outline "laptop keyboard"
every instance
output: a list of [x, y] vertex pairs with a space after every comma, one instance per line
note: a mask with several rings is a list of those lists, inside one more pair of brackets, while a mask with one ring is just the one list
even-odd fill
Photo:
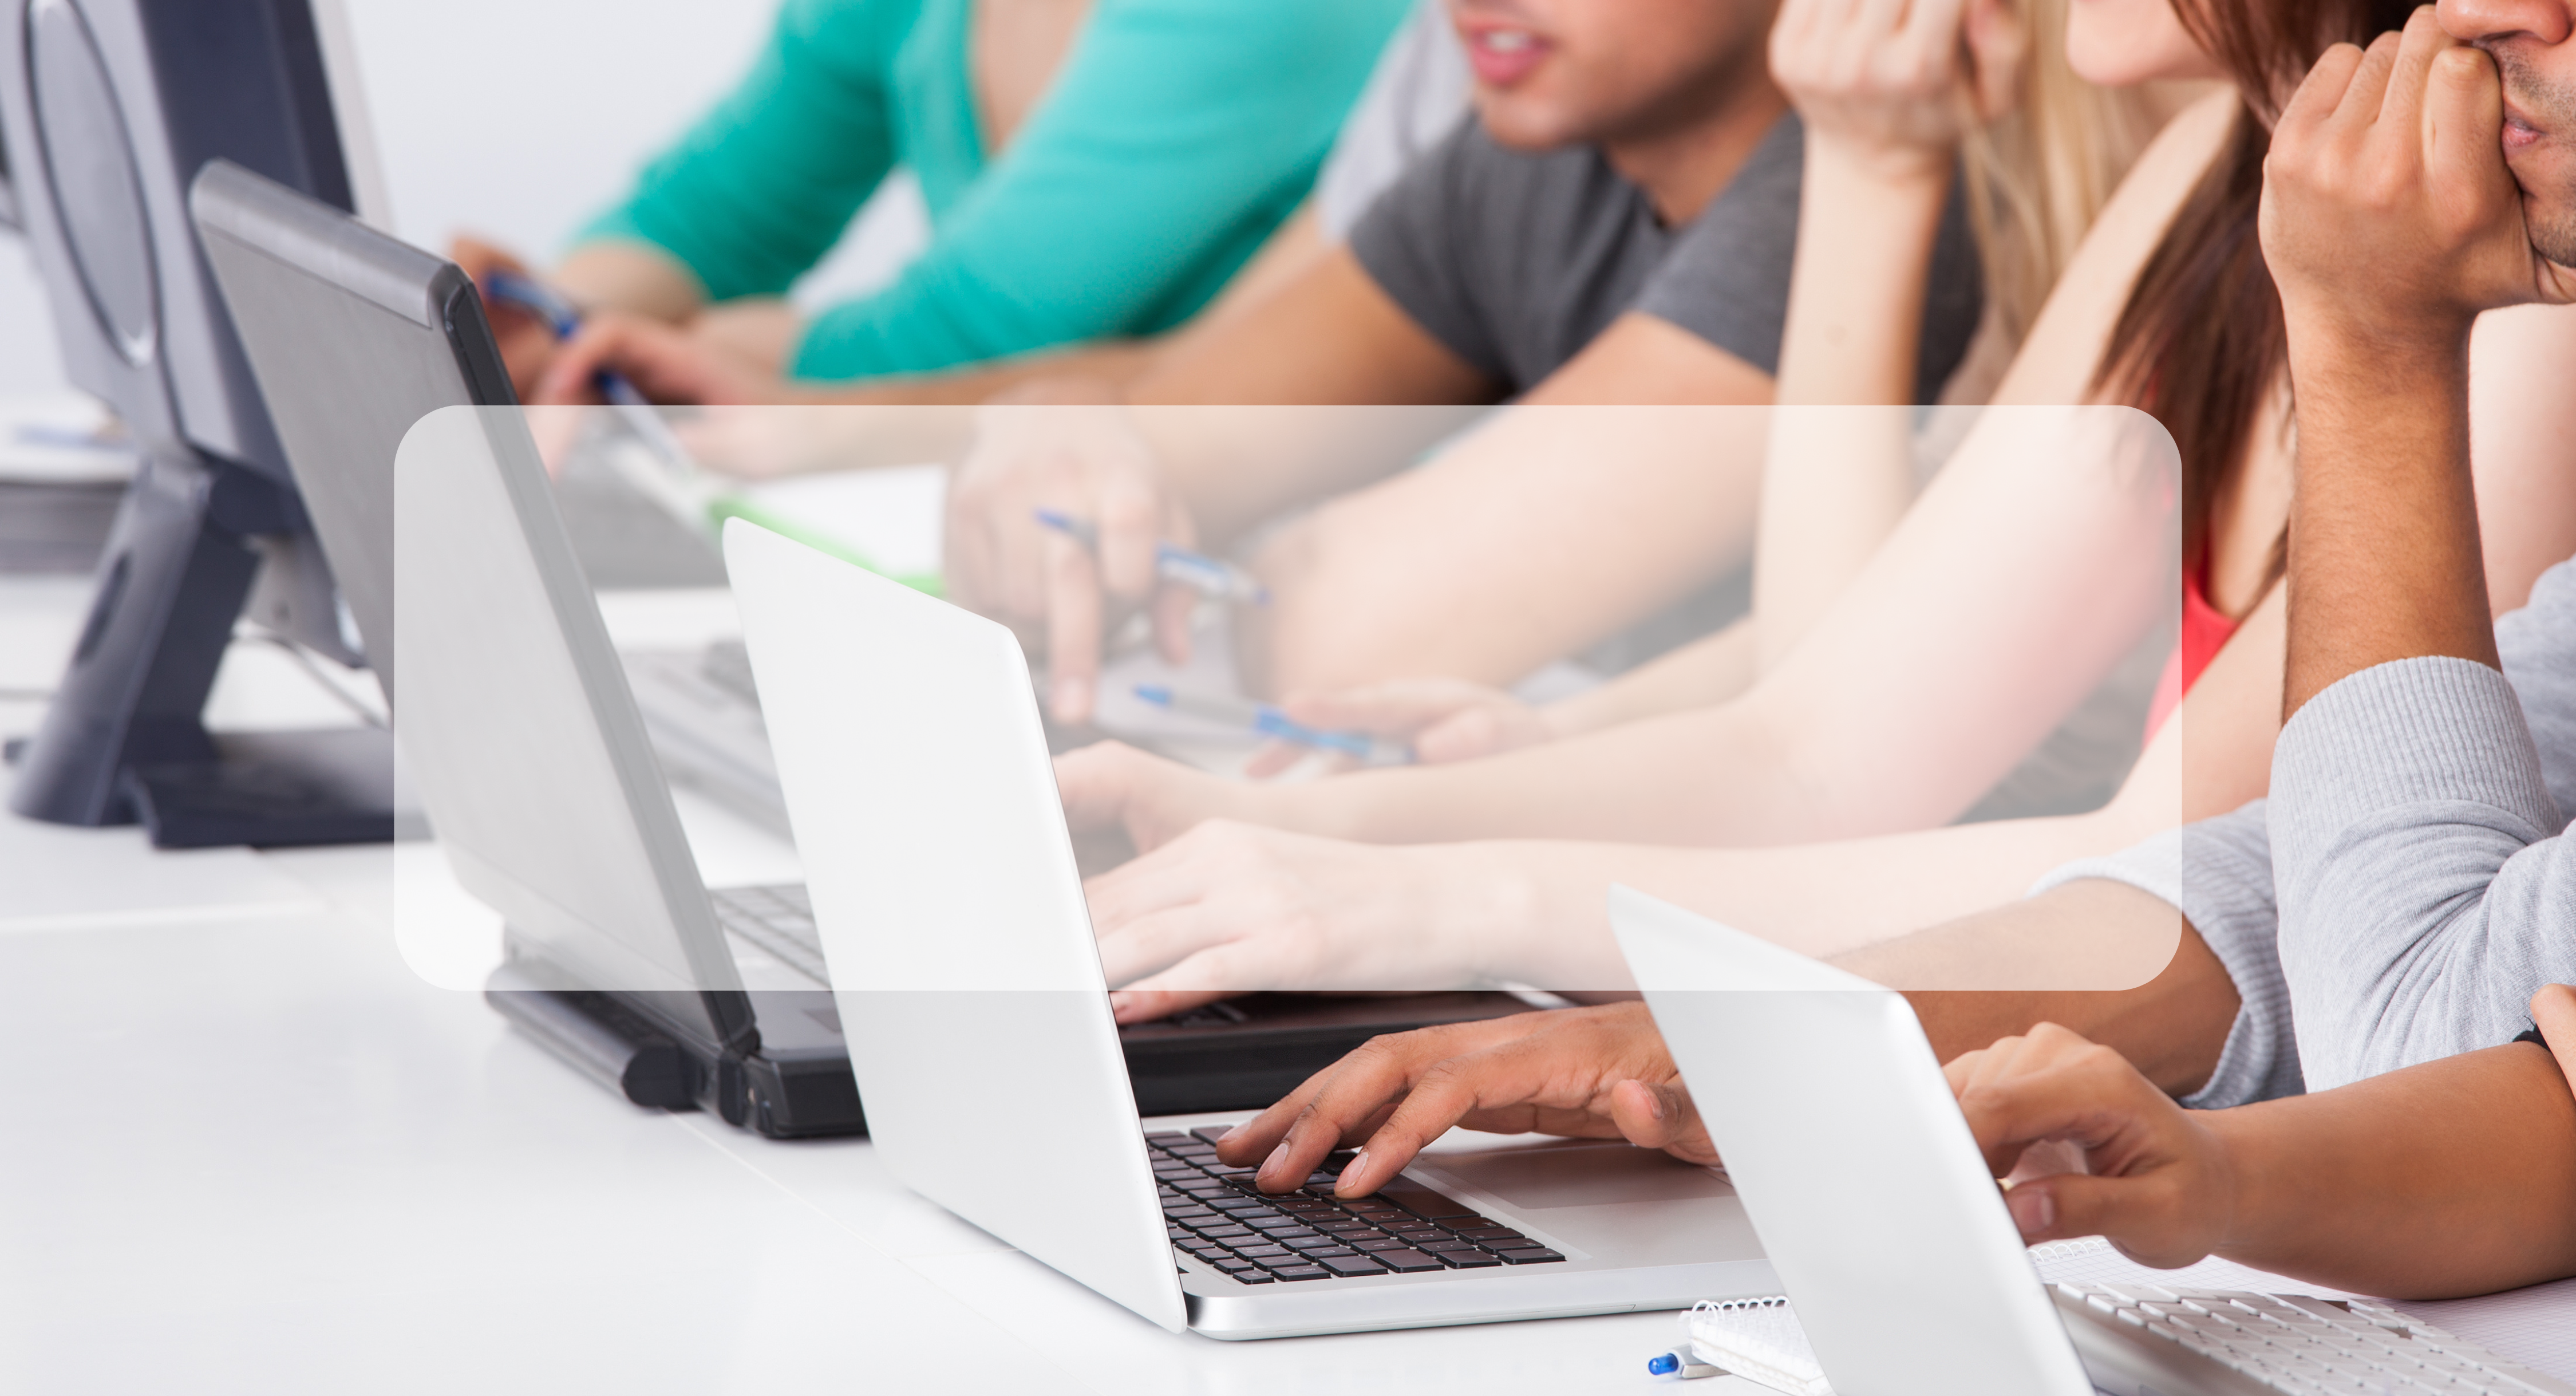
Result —
[[711, 684], [755, 708], [759, 707], [757, 692], [745, 642], [735, 639], [711, 642], [701, 653], [700, 674]]
[[719, 926], [822, 985], [830, 983], [806, 887], [798, 883], [772, 886], [710, 889], [710, 896]]
[[2309, 1297], [2149, 1286], [2059, 1284], [2056, 1289], [2152, 1340], [2174, 1344], [2281, 1392], [2381, 1393], [2514, 1396], [2564, 1393], [2572, 1389], [2405, 1314], [2361, 1300], [2330, 1302]]
[[1330, 1196], [1337, 1174], [1353, 1155], [1337, 1152], [1296, 1193], [1264, 1194], [1253, 1183], [1253, 1169], [1219, 1164], [1213, 1144], [1224, 1128], [1146, 1135], [1169, 1236], [1176, 1251], [1197, 1257], [1242, 1284], [1262, 1284], [1390, 1274], [1486, 1269], [1564, 1261], [1565, 1256], [1420, 1184], [1401, 1177], [1371, 1197], [1341, 1201]]

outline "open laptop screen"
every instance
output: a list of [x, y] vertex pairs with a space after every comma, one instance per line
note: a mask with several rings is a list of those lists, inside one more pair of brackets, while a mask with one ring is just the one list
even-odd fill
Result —
[[746, 1035], [750, 1016], [680, 826], [468, 278], [452, 265], [240, 169], [215, 164], [195, 184], [192, 210], [295, 473], [395, 712], [398, 740], [459, 881], [586, 987], [635, 991], [675, 1028], [720, 1045]]

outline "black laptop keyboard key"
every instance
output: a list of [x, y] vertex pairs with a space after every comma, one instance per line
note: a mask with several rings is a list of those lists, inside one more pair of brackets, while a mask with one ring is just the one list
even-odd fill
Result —
[[1318, 1167], [1320, 1173], [1336, 1176], [1356, 1158], [1358, 1150], [1336, 1150], [1328, 1154]]
[[1462, 1238], [1490, 1246], [1497, 1243], [1527, 1240], [1521, 1234], [1508, 1228], [1490, 1225], [1474, 1228], [1456, 1229], [1455, 1234]]
[[1492, 1252], [1505, 1263], [1514, 1265], [1563, 1261], [1566, 1257], [1550, 1249], [1539, 1248], [1535, 1249], [1504, 1249]]
[[1446, 1240], [1417, 1243], [1417, 1248], [1431, 1252], [1467, 1251], [1477, 1249], [1471, 1242], [1451, 1238]]
[[1385, 1273], [1385, 1268], [1376, 1259], [1355, 1253], [1342, 1256], [1326, 1255], [1315, 1258], [1331, 1274], [1344, 1277]]
[[1213, 1262], [1216, 1268], [1225, 1273], [1232, 1274], [1259, 1268], [1254, 1261], [1237, 1258], [1229, 1258]]
[[1185, 1133], [1172, 1131], [1147, 1134], [1145, 1138], [1147, 1143], [1158, 1148], [1168, 1148], [1195, 1143], [1191, 1136]]
[[1378, 1190], [1377, 1196], [1394, 1203], [1415, 1214], [1434, 1220], [1475, 1216], [1474, 1211], [1420, 1185], [1392, 1185]]
[[1397, 1273], [1413, 1273], [1440, 1270], [1444, 1268], [1440, 1261], [1425, 1253], [1411, 1250], [1394, 1250], [1373, 1252], [1375, 1259]]
[[1232, 1274], [1231, 1278], [1238, 1283], [1249, 1284], [1266, 1284], [1275, 1282], [1275, 1276], [1258, 1269], [1252, 1269]]
[[1392, 1250], [1410, 1249], [1408, 1243], [1392, 1237], [1376, 1236], [1355, 1239], [1349, 1243], [1356, 1249], [1371, 1253], [1381, 1253]]
[[1470, 1248], [1462, 1248], [1454, 1250], [1426, 1250], [1425, 1252], [1448, 1267], [1458, 1269], [1499, 1267], [1504, 1263], [1493, 1255]]
[[1281, 1267], [1271, 1272], [1277, 1279], [1285, 1281], [1298, 1281], [1330, 1278], [1333, 1272], [1319, 1266], [1311, 1265]]
[[1234, 1126], [1213, 1126], [1191, 1129], [1187, 1134], [1209, 1145], [1213, 1145], [1232, 1130]]

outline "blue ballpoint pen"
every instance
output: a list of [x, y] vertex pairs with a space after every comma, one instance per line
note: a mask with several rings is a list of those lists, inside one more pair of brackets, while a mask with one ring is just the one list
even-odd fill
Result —
[[[1156, 574], [1164, 579], [1183, 584], [1213, 598], [1267, 605], [1269, 598], [1267, 588], [1246, 571], [1230, 563], [1163, 542], [1157, 544]], [[1037, 523], [1073, 538], [1097, 552], [1097, 525], [1052, 509], [1035, 510]]]
[[[623, 375], [603, 368], [594, 379], [604, 399], [618, 411], [620, 419], [662, 459], [668, 476], [657, 480], [637, 480], [633, 482], [687, 520], [703, 523], [716, 493], [700, 479], [694, 457], [645, 396]], [[558, 340], [568, 339], [579, 329], [581, 313], [552, 288], [526, 275], [506, 270], [488, 272], [482, 288], [493, 302], [510, 305], [537, 317]]]
[[1347, 754], [1374, 765], [1408, 764], [1413, 758], [1409, 748], [1361, 732], [1318, 729], [1294, 722], [1275, 706], [1231, 698], [1179, 693], [1164, 684], [1137, 684], [1132, 691], [1141, 700], [1180, 713], [1224, 723], [1240, 725], [1252, 731], [1295, 744]]

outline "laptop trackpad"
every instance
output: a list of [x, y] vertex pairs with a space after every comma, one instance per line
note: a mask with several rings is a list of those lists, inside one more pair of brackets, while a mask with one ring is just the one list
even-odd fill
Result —
[[1729, 1184], [1705, 1170], [1682, 1162], [1666, 1154], [1621, 1143], [1539, 1146], [1428, 1155], [1421, 1162], [1514, 1208], [1523, 1210], [1726, 1197], [1733, 1195]]
[[1731, 1186], [1722, 1177], [1659, 1152], [1625, 1144], [1569, 1141], [1559, 1144], [1424, 1154], [1410, 1171], [1468, 1203], [1491, 1202], [1528, 1225], [1607, 1260], [1626, 1265], [1682, 1264], [1757, 1258], [1762, 1252]]

